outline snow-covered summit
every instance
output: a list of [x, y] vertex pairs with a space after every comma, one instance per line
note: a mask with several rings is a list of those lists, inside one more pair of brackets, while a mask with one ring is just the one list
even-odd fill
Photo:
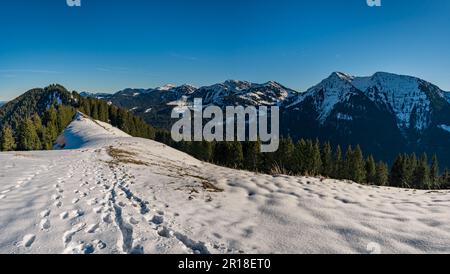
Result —
[[421, 79], [412, 76], [400, 75], [384, 72], [378, 72], [371, 76], [365, 77], [357, 77], [341, 72], [334, 72], [327, 78], [301, 95], [287, 107], [293, 107], [305, 100], [307, 98], [314, 98], [315, 107], [319, 114], [319, 121], [322, 123], [327, 119], [338, 103], [345, 103], [349, 97], [358, 93], [363, 94], [378, 106], [394, 115], [399, 129], [408, 129], [412, 128], [420, 131], [428, 128], [431, 122], [432, 105], [430, 97], [435, 97], [444, 99], [449, 101], [450, 96], [434, 85]]
[[330, 76], [322, 81], [317, 85], [309, 89], [304, 93], [298, 95], [298, 97], [295, 101], [290, 103], [287, 107], [294, 107], [308, 98], [313, 98], [314, 106], [319, 114], [319, 122], [323, 124], [328, 117], [338, 103], [345, 102], [350, 98], [350, 96], [355, 94], [359, 91], [353, 86], [351, 82], [354, 78], [353, 76], [339, 72], [333, 72]]
[[74, 120], [57, 139], [55, 148], [60, 149], [78, 149], [98, 145], [98, 142], [102, 142], [113, 138], [126, 137], [130, 137], [129, 135], [111, 125], [100, 121], [94, 120], [79, 111]]

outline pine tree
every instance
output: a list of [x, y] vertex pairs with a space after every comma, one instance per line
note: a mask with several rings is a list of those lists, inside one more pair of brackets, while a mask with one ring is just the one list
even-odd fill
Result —
[[283, 169], [291, 171], [293, 168], [293, 160], [295, 147], [291, 138], [289, 137], [287, 138], [282, 138], [280, 139], [280, 143], [278, 151], [274, 153], [275, 163]]
[[260, 151], [260, 147], [261, 145], [260, 141], [256, 141], [258, 142], [244, 142], [243, 145], [243, 152], [244, 158], [243, 165], [245, 169], [252, 171], [256, 171], [260, 169], [261, 161]]
[[344, 163], [342, 157], [342, 150], [339, 144], [336, 148], [336, 150], [334, 160], [334, 166], [333, 177], [337, 179], [343, 179], [344, 177]]
[[345, 159], [343, 159], [343, 166], [341, 170], [342, 178], [343, 179], [351, 180], [352, 177], [350, 173], [351, 173], [352, 165], [353, 149], [351, 145], [350, 144], [347, 148], [345, 155]]
[[42, 121], [40, 117], [36, 112], [32, 117], [33, 124], [36, 130], [36, 132], [38, 136], [41, 143], [41, 149], [43, 144], [45, 140], [44, 128], [42, 124]]
[[408, 184], [410, 184], [413, 180], [414, 176], [414, 172], [418, 164], [418, 161], [415, 153], [414, 153], [410, 155], [404, 155], [404, 169], [405, 173], [404, 177], [405, 185]]
[[360, 183], [364, 183], [366, 178], [365, 166], [365, 162], [363, 156], [362, 151], [359, 145], [358, 145], [354, 151], [352, 151], [350, 146], [347, 156], [348, 154], [349, 159], [347, 159], [347, 171], [349, 175], [349, 179], [355, 182]]
[[241, 143], [237, 141], [233, 141], [235, 142], [227, 142], [228, 146], [228, 158], [228, 166], [235, 168], [242, 168], [244, 159], [242, 147]]
[[432, 159], [431, 167], [430, 172], [430, 188], [436, 189], [439, 188], [439, 164], [438, 159], [436, 155], [434, 155]]
[[366, 183], [369, 184], [375, 184], [377, 179], [376, 177], [377, 175], [377, 166], [373, 157], [374, 156], [369, 156], [366, 161], [365, 167], [366, 175]]
[[329, 177], [333, 176], [334, 167], [333, 164], [333, 153], [331, 145], [328, 141], [327, 143], [325, 143], [323, 147], [321, 156], [322, 162], [322, 170], [321, 172], [323, 176]]
[[16, 144], [13, 131], [12, 131], [11, 127], [7, 126], [4, 126], [2, 130], [2, 132], [0, 142], [0, 149], [3, 151], [14, 151], [16, 148]]
[[46, 145], [48, 145], [48, 143], [52, 143], [57, 137], [59, 132], [57, 122], [57, 117], [58, 115], [56, 110], [52, 105], [44, 114], [43, 123], [46, 129], [45, 135]]
[[24, 151], [33, 150], [37, 150], [41, 149], [41, 144], [34, 125], [31, 119], [27, 119], [23, 120], [20, 124], [18, 131], [18, 149]]
[[294, 174], [301, 175], [305, 175], [306, 171], [307, 153], [307, 145], [305, 139], [300, 139], [295, 146], [294, 151], [293, 167], [292, 168]]
[[428, 163], [428, 158], [426, 153], [424, 153], [419, 161], [419, 162], [415, 170], [412, 185], [416, 188], [420, 188], [425, 189], [430, 188], [430, 169]]
[[312, 154], [312, 160], [310, 174], [315, 176], [320, 175], [320, 171], [322, 170], [322, 166], [321, 153], [320, 143], [317, 139], [316, 141], [312, 147], [311, 156]]
[[388, 185], [389, 176], [389, 172], [387, 164], [383, 162], [379, 162], [376, 166], [376, 172], [373, 183], [376, 185], [380, 186], [384, 186]]
[[450, 188], [450, 172], [448, 168], [446, 168], [442, 176], [441, 177], [440, 187], [444, 189], [446, 189]]
[[399, 155], [396, 159], [391, 169], [389, 180], [390, 185], [394, 187], [408, 187], [409, 184], [406, 177], [407, 171], [406, 173], [405, 159], [404, 155]]

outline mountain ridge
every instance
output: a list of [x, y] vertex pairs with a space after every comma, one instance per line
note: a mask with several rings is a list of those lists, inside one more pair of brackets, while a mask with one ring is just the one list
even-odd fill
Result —
[[399, 152], [426, 152], [439, 154], [444, 164], [450, 166], [450, 135], [446, 129], [450, 124], [450, 93], [427, 81], [416, 77], [385, 72], [377, 72], [370, 76], [360, 77], [337, 71], [304, 92], [297, 92], [273, 81], [257, 84], [246, 81], [229, 80], [213, 85], [176, 92], [174, 86], [163, 91], [142, 92], [134, 96], [136, 89], [126, 93], [117, 93], [106, 100], [116, 105], [126, 108], [155, 126], [169, 129], [171, 125], [170, 114], [173, 106], [191, 104], [193, 98], [202, 98], [204, 105], [214, 104], [223, 107], [230, 105], [256, 106], [261, 105], [280, 105], [281, 118], [280, 123], [282, 134], [297, 140], [301, 138], [313, 139], [317, 138], [323, 141], [330, 141], [335, 145], [339, 144], [343, 146], [361, 144], [367, 152], [391, 163]]

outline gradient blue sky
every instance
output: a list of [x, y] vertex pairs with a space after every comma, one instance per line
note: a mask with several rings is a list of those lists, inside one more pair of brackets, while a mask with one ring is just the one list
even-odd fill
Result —
[[42, 87], [52, 83], [61, 83], [71, 90], [86, 91], [111, 92], [128, 87], [155, 87], [166, 83], [204, 85], [211, 84], [229, 79], [238, 79], [260, 82], [274, 80], [294, 89], [302, 91], [326, 77], [333, 71], [342, 71], [357, 75], [369, 75], [379, 70], [418, 76], [437, 84], [443, 89], [450, 90], [450, 0], [383, 0], [381, 8], [369, 8], [364, 0], [207, 0], [83, 0], [80, 8], [69, 8], [64, 0], [10, 0], [0, 2], [0, 100], [8, 100], [34, 87]]

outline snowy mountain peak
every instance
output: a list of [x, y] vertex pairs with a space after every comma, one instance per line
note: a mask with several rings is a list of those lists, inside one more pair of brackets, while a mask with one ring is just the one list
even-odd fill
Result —
[[246, 89], [252, 86], [252, 83], [248, 82], [249, 81], [231, 80], [226, 80], [222, 85], [228, 89], [234, 91], [240, 91], [244, 89]]
[[176, 87], [176, 85], [172, 84], [166, 84], [166, 85], [156, 88], [156, 90], [163, 91], [168, 91]]
[[333, 79], [334, 77], [334, 79], [338, 78], [338, 79], [350, 82], [353, 81], [354, 77], [354, 76], [351, 75], [346, 73], [340, 72], [333, 72], [329, 78]]
[[382, 72], [378, 72], [370, 77], [359, 77], [354, 79], [352, 83], [355, 87], [364, 92], [366, 96], [378, 105], [384, 106], [394, 114], [397, 120], [397, 124], [400, 129], [406, 129], [413, 128], [420, 131], [426, 129], [430, 123], [430, 117], [431, 103], [426, 92], [422, 89], [421, 84], [426, 82], [415, 77]]
[[317, 85], [309, 89], [303, 94], [299, 95], [299, 98], [287, 107], [292, 107], [297, 105], [302, 102], [307, 98], [313, 98], [314, 106], [319, 115], [319, 122], [323, 124], [329, 116], [338, 103], [347, 101], [351, 96], [357, 93], [357, 89], [350, 83], [354, 78], [353, 76], [339, 72], [333, 72], [329, 77], [325, 79]]
[[421, 131], [429, 127], [431, 122], [432, 108], [431, 97], [438, 98], [450, 102], [450, 95], [430, 83], [415, 77], [384, 72], [379, 72], [367, 77], [357, 77], [341, 72], [333, 72], [329, 77], [325, 79], [317, 85], [311, 88], [305, 93], [298, 96], [288, 107], [295, 107], [307, 98], [313, 98], [314, 106], [319, 115], [319, 122], [324, 123], [327, 119], [338, 103], [345, 103], [352, 95], [359, 94], [368, 98], [377, 106], [382, 109], [388, 111], [395, 116], [398, 128], [402, 130], [409, 129], [413, 129]]

